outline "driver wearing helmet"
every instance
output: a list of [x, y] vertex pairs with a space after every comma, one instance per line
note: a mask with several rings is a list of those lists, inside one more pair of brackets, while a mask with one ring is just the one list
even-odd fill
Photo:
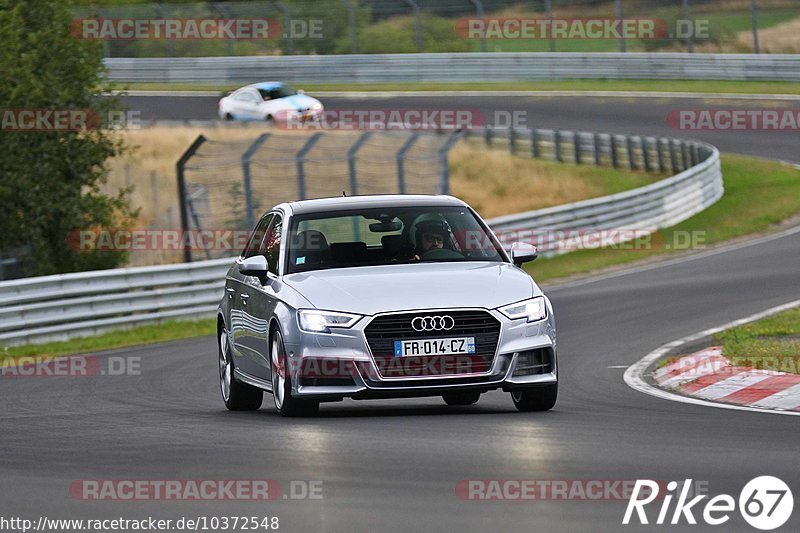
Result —
[[416, 253], [414, 259], [419, 260], [427, 253], [433, 250], [442, 249], [449, 238], [449, 230], [446, 222], [438, 220], [427, 220], [417, 224], [415, 237], [415, 241], [417, 245]]

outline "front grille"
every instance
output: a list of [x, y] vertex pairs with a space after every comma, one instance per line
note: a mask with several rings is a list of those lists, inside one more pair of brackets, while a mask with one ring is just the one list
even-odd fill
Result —
[[[484, 374], [490, 371], [494, 359], [500, 332], [500, 323], [486, 311], [473, 310], [467, 311], [447, 311], [443, 310], [378, 316], [365, 329], [365, 335], [380, 375], [385, 378], [399, 378], [429, 376], [455, 376], [469, 374]], [[475, 337], [476, 353], [471, 355], [425, 356], [394, 357], [394, 341], [398, 340], [451, 338], [449, 337]], [[454, 320], [455, 324], [452, 329], [445, 331], [416, 332], [411, 325], [411, 320], [417, 317], [440, 316], [449, 314]]]

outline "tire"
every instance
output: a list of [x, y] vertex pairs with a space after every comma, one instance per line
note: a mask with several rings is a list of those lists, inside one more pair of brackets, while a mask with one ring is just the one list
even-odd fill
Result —
[[457, 392], [445, 394], [442, 396], [446, 404], [450, 406], [465, 406], [474, 404], [478, 402], [480, 398], [480, 392], [467, 391], [469, 392]]
[[259, 409], [263, 400], [263, 391], [257, 388], [237, 380], [234, 373], [234, 365], [230, 346], [228, 340], [227, 330], [222, 328], [219, 335], [218, 350], [220, 381], [220, 387], [223, 400], [227, 409], [234, 411], [246, 411]]
[[280, 331], [276, 330], [273, 334], [271, 346], [271, 368], [274, 404], [279, 414], [285, 417], [314, 416], [319, 411], [319, 402], [299, 399], [292, 396], [291, 372], [287, 372], [287, 356]]
[[552, 409], [556, 403], [558, 391], [558, 383], [512, 392], [511, 396], [515, 406], [518, 410], [523, 412], [538, 411], [544, 411]]

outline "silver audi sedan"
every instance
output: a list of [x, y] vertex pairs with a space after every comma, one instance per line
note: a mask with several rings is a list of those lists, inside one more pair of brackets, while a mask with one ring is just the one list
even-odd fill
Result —
[[240, 257], [227, 273], [224, 294], [218, 310], [218, 350], [221, 393], [228, 410], [252, 410], [260, 408], [264, 391], [271, 392], [278, 412], [285, 416], [314, 415], [322, 402], [356, 399], [442, 396], [447, 405], [476, 404], [482, 393], [497, 389], [509, 392], [515, 407], [521, 411], [549, 410], [557, 399], [556, 331], [552, 305], [521, 265], [536, 258], [535, 246], [515, 242], [508, 254], [483, 220], [465, 203], [451, 196], [385, 195], [319, 199], [279, 204], [260, 219]]

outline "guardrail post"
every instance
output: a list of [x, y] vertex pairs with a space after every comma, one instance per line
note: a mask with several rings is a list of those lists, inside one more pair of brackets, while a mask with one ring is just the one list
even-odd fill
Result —
[[255, 227], [255, 218], [250, 168], [250, 163], [254, 155], [268, 138], [270, 134], [265, 132], [259, 136], [248, 148], [242, 156], [243, 182], [243, 186], [245, 198], [247, 227], [251, 229]]
[[595, 132], [593, 135], [593, 146], [594, 164], [597, 166], [601, 165], [600, 134]]
[[448, 154], [457, 141], [461, 139], [464, 135], [463, 129], [452, 133], [439, 151], [440, 179], [439, 194], [450, 194], [449, 179], [449, 173]]
[[559, 130], [553, 130], [554, 140], [554, 156], [556, 161], [561, 162], [563, 161], [562, 155], [561, 144], [561, 136]]
[[516, 130], [512, 127], [510, 127], [508, 135], [509, 151], [511, 155], [515, 155], [516, 145]]
[[661, 138], [656, 138], [656, 147], [657, 163], [659, 172], [665, 172], [666, 168], [665, 167], [665, 163], [663, 153], [663, 143]]
[[618, 151], [617, 146], [617, 140], [615, 134], [609, 134], [609, 139], [612, 167], [617, 168], [619, 167]]
[[419, 132], [414, 132], [403, 144], [396, 154], [398, 178], [398, 194], [405, 194], [405, 176], [404, 159], [407, 153], [412, 147], [419, 137]]
[[699, 151], [698, 145], [696, 143], [692, 143], [691, 148], [691, 164], [692, 166], [696, 166], [700, 162]]
[[[187, 190], [184, 171], [186, 164], [189, 160], [206, 140], [205, 136], [200, 134], [190, 146], [182, 155], [176, 164], [176, 170], [178, 186], [179, 200], [179, 208], [182, 232], [185, 233], [189, 231], [189, 225], [187, 205]], [[184, 262], [192, 262], [191, 251], [191, 244], [188, 240], [184, 238], [184, 247], [183, 254]]]
[[306, 199], [306, 178], [304, 168], [304, 159], [308, 152], [309, 152], [322, 136], [322, 132], [317, 132], [309, 138], [307, 142], [303, 146], [297, 153], [295, 158], [296, 162], [298, 182], [298, 189], [299, 199], [302, 200]]
[[[483, 19], [484, 15], [484, 8], [481, 0], [470, 0], [475, 7], [477, 16], [479, 19]], [[481, 38], [480, 45], [480, 52], [487, 52], [487, 45], [485, 31]]]
[[493, 132], [491, 126], [487, 125], [484, 129], [484, 137], [485, 143], [487, 147], [491, 147], [492, 145], [492, 138]]
[[674, 141], [671, 137], [668, 140], [668, 145], [669, 151], [671, 172], [675, 173], [679, 172], [678, 168], [677, 159], [676, 149]]
[[355, 158], [358, 151], [373, 133], [370, 131], [366, 131], [355, 142], [348, 151], [347, 155], [349, 176], [351, 191], [351, 195], [357, 195], [358, 193], [357, 172], [356, 174]]
[[540, 149], [539, 138], [540, 136], [538, 131], [536, 128], [532, 128], [530, 133], [531, 143], [531, 154], [532, 158], [538, 158], [541, 156]]
[[681, 141], [680, 145], [682, 168], [681, 170], [686, 170], [689, 166], [688, 154], [687, 145], [685, 141]]
[[648, 172], [652, 170], [650, 162], [649, 154], [648, 149], [647, 140], [645, 136], [640, 136], [640, 145], [642, 153], [644, 169]]
[[580, 136], [577, 131], [573, 133], [574, 159], [575, 164], [581, 164], [581, 151]]
[[628, 157], [629, 169], [636, 169], [637, 167], [634, 155], [632, 138], [630, 135], [626, 135], [625, 138], [627, 155]]

